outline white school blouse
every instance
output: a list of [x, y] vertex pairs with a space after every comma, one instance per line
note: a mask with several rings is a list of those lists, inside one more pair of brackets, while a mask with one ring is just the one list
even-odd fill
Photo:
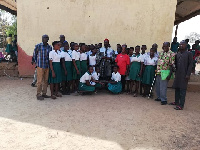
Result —
[[49, 60], [52, 60], [52, 62], [60, 62], [61, 57], [61, 53], [57, 51], [57, 53], [55, 50], [51, 50], [53, 51], [50, 51], [49, 56]]
[[70, 52], [66, 52], [62, 51], [61, 54], [61, 58], [64, 58], [66, 62], [67, 61], [72, 61], [72, 59], [69, 53]]
[[72, 59], [75, 59], [75, 61], [80, 60], [80, 52], [78, 52], [74, 50], [72, 52]]
[[[99, 80], [100, 75], [101, 74], [94, 71], [92, 74], [92, 78], [97, 81]], [[96, 85], [96, 83], [95, 82], [91, 82], [91, 85]]]
[[90, 54], [89, 59], [89, 65], [93, 65], [91, 66], [96, 65], [96, 54], [95, 56], [91, 56]]
[[86, 83], [87, 80], [91, 81], [89, 80], [91, 80], [91, 76], [87, 71], [80, 79], [81, 84], [82, 83]]
[[111, 80], [113, 80], [117, 82], [120, 82], [121, 80], [121, 76], [119, 72], [116, 73], [116, 75], [114, 71], [112, 74]]
[[81, 53], [80, 56], [80, 61], [87, 60], [87, 54], [85, 53]]
[[136, 56], [135, 53], [132, 57], [131, 62], [144, 62], [144, 56], [141, 55], [141, 54], [138, 56]]
[[152, 60], [149, 55], [145, 57], [144, 61], [144, 65], [151, 65], [153, 66], [157, 65], [158, 58], [157, 57], [153, 57]]

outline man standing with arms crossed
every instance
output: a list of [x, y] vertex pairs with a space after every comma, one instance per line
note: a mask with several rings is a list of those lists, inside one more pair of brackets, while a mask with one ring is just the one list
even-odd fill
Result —
[[51, 97], [46, 95], [47, 91], [48, 82], [49, 70], [49, 53], [52, 49], [52, 47], [48, 44], [49, 36], [47, 35], [43, 35], [42, 38], [42, 43], [36, 45], [34, 50], [33, 57], [34, 60], [37, 66], [37, 96], [36, 94], [37, 100], [44, 100], [44, 98], [49, 98]]

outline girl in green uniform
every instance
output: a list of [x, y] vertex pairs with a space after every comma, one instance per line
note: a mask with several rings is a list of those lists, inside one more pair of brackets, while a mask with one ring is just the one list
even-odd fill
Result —
[[79, 85], [79, 81], [81, 73], [80, 66], [80, 52], [78, 51], [79, 47], [80, 46], [76, 43], [74, 43], [72, 47], [72, 54], [73, 70], [73, 79], [72, 86], [73, 92], [74, 90], [76, 94], [77, 93], [78, 85]]
[[135, 83], [135, 88], [134, 95], [132, 96], [137, 97], [138, 93], [139, 86], [139, 82], [141, 81], [142, 70], [144, 59], [142, 58], [144, 58], [140, 53], [140, 46], [136, 46], [135, 48], [135, 52], [136, 52], [133, 56], [131, 60], [131, 64], [129, 76], [131, 81], [131, 93], [133, 93], [133, 89], [132, 89], [134, 81]]
[[94, 71], [92, 66], [88, 66], [88, 70], [80, 79], [79, 87], [79, 91], [85, 93], [90, 93], [95, 91], [95, 86], [93, 85], [91, 85], [91, 79], [93, 71]]
[[88, 68], [88, 59], [86, 51], [85, 53], [86, 49], [86, 45], [85, 44], [81, 44], [80, 49], [80, 64], [81, 68], [80, 66], [81, 70], [81, 75], [83, 75], [87, 72]]
[[[60, 60], [61, 58], [61, 53], [59, 51], [61, 45], [59, 41], [55, 41], [51, 44], [53, 45], [53, 49], [49, 54], [50, 65], [49, 78], [50, 87], [51, 93], [51, 97], [52, 99], [56, 99], [56, 97], [62, 97], [62, 95], [58, 94], [59, 86], [59, 85], [62, 81], [62, 73]], [[55, 93], [54, 91], [55, 89]]]
[[120, 73], [118, 72], [118, 68], [119, 68], [117, 65], [113, 67], [113, 71], [112, 75], [111, 80], [108, 84], [108, 90], [113, 93], [115, 94], [119, 94], [122, 90], [121, 77]]
[[150, 89], [153, 82], [153, 80], [155, 76], [155, 72], [157, 64], [158, 59], [159, 58], [155, 57], [155, 51], [152, 47], [150, 50], [150, 55], [146, 55], [146, 57], [144, 59], [144, 68], [145, 66], [142, 80], [142, 82], [144, 86], [144, 92], [143, 97], [145, 97], [149, 95]]
[[64, 51], [61, 52], [62, 62], [62, 83], [63, 95], [70, 95], [70, 88], [72, 80], [72, 57], [70, 52], [69, 51], [69, 45], [68, 43], [64, 43]]

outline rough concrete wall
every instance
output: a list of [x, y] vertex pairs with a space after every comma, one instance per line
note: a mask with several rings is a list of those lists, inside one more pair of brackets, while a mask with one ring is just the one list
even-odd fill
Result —
[[35, 44], [41, 41], [41, 36], [47, 33], [50, 37], [50, 43], [55, 40], [58, 40], [59, 35], [62, 34], [66, 35], [66, 39], [70, 41], [90, 43], [97, 43], [102, 42], [106, 38], [110, 39], [111, 46], [116, 49], [116, 43], [125, 43], [129, 46], [133, 46], [147, 44], [148, 48], [154, 43], [158, 43], [160, 48], [164, 41], [171, 41], [171, 37], [172, 33], [175, 16], [175, 12], [177, 0], [104, 0], [52, 0], [36, 0], [32, 1], [22, 0], [17, 0], [18, 14], [18, 43], [23, 50], [29, 55], [32, 55]]

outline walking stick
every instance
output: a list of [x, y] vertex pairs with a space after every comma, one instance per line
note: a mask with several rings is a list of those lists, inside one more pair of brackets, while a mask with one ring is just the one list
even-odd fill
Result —
[[148, 99], [150, 99], [152, 91], [153, 91], [153, 87], [156, 80], [156, 72], [151, 86], [149, 94]]

